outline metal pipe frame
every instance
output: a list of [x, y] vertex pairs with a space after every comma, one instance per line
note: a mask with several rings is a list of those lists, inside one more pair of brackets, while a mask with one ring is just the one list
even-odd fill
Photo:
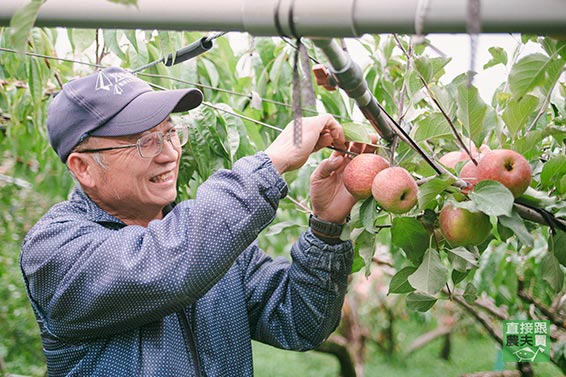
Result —
[[[358, 37], [366, 33], [373, 34], [390, 33], [415, 34], [415, 22], [421, 0], [327, 0], [323, 2], [316, 0], [210, 0], [204, 2], [195, 0], [138, 0], [137, 6], [127, 6], [104, 0], [48, 0], [42, 5], [35, 25], [50, 27], [150, 29], [208, 31], [238, 31], [260, 36], [275, 36], [279, 35], [313, 37]], [[484, 0], [481, 4], [481, 33], [518, 33], [566, 35], [566, 2], [562, 0]], [[418, 15], [423, 22], [423, 33], [467, 33], [467, 10], [468, 0], [429, 0], [426, 13]], [[1, 0], [0, 5], [0, 25], [8, 25], [15, 12], [25, 6], [31, 0]]]

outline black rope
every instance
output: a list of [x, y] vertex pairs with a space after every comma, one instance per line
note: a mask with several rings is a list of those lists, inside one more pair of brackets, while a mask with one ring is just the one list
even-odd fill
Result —
[[274, 21], [275, 27], [277, 32], [280, 37], [287, 37], [287, 35], [283, 32], [281, 24], [279, 18], [279, 10], [281, 2], [281, 0], [279, 0], [275, 3], [274, 8]]
[[[295, 27], [294, 18], [294, 0], [291, 0], [289, 7], [288, 20], [289, 26], [292, 36], [300, 42], [300, 37], [297, 32]], [[299, 46], [299, 42], [297, 45]]]

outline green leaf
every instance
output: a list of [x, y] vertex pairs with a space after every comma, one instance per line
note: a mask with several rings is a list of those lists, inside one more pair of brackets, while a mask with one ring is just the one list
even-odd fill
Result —
[[354, 249], [354, 253], [352, 267], [351, 273], [355, 273], [361, 270], [365, 265], [364, 259], [360, 256], [358, 250], [356, 249]]
[[422, 262], [415, 272], [410, 276], [408, 278], [408, 282], [417, 290], [431, 294], [435, 294], [441, 290], [447, 281], [447, 271], [442, 262], [437, 251], [433, 249], [428, 249], [425, 253]]
[[432, 308], [432, 306], [436, 303], [437, 299], [433, 296], [422, 292], [412, 292], [407, 295], [406, 302], [408, 308], [414, 310], [421, 312], [425, 312]]
[[544, 207], [554, 206], [557, 202], [557, 198], [549, 196], [547, 193], [533, 188], [532, 187], [528, 187], [524, 194], [519, 198], [518, 197], [516, 201], [522, 204], [525, 204], [533, 207], [546, 208]]
[[36, 107], [39, 107], [43, 98], [43, 88], [40, 75], [41, 68], [40, 67], [40, 61], [35, 59], [29, 61], [28, 82], [30, 94], [34, 103]]
[[462, 122], [464, 129], [468, 131], [468, 136], [475, 140], [477, 136], [481, 134], [484, 120], [487, 110], [487, 106], [483, 101], [480, 96], [477, 88], [473, 87], [468, 87], [466, 82], [458, 86], [458, 94], [457, 101], [458, 107], [457, 111], [458, 119]]
[[455, 182], [454, 178], [445, 175], [441, 175], [443, 176], [436, 177], [420, 186], [418, 192], [418, 199], [419, 209], [422, 211], [426, 209], [433, 209], [436, 205], [436, 198], [445, 190], [449, 187]]
[[439, 78], [444, 72], [443, 68], [451, 61], [451, 58], [443, 57], [436, 57], [432, 58], [425, 56], [420, 56], [415, 59], [415, 66], [417, 70], [423, 77], [426, 82], [430, 82], [434, 80]]
[[40, 8], [44, 1], [42, 0], [33, 0], [22, 8], [16, 11], [10, 21], [10, 43], [12, 48], [18, 51], [25, 51], [28, 38], [31, 31], [34, 25]]
[[298, 224], [292, 221], [282, 221], [269, 226], [265, 234], [267, 236], [273, 236], [281, 233], [282, 231], [300, 227], [300, 224]]
[[361, 204], [359, 212], [360, 214], [360, 219], [364, 227], [367, 231], [371, 233], [375, 233], [375, 222], [378, 216], [378, 213], [376, 209], [376, 203], [372, 196], [370, 196]]
[[543, 278], [551, 287], [555, 292], [560, 292], [564, 284], [564, 273], [560, 267], [560, 263], [556, 257], [552, 254], [548, 253], [543, 258], [540, 265], [541, 270], [540, 274]]
[[469, 195], [471, 199], [479, 210], [490, 216], [500, 216], [504, 215], [511, 216], [514, 198], [511, 192], [502, 184], [496, 181], [485, 180], [478, 183]]
[[540, 53], [536, 53], [527, 56], [518, 61], [512, 68], [509, 77], [509, 85], [511, 90], [515, 97], [522, 97], [536, 87], [544, 83], [544, 73], [547, 66], [551, 61], [549, 57]]
[[130, 43], [137, 53], [138, 51], [139, 53], [138, 43], [136, 34], [136, 30], [130, 29], [131, 30], [126, 30], [124, 33]]
[[419, 265], [426, 250], [430, 242], [428, 233], [421, 222], [411, 217], [397, 217], [393, 219], [391, 231], [391, 241], [394, 245], [403, 249], [408, 259], [416, 265]]
[[451, 278], [454, 285], [455, 285], [459, 283], [465, 279], [469, 272], [470, 271], [462, 272], [455, 269], [453, 271], [452, 269]]
[[[559, 188], [556, 184], [562, 177], [566, 176], [566, 156], [561, 154], [553, 157], [544, 164], [540, 175], [541, 183], [543, 187], [549, 189], [554, 187]], [[564, 193], [562, 190], [560, 193]]]
[[408, 277], [414, 273], [416, 269], [415, 267], [409, 267], [404, 268], [400, 270], [392, 277], [390, 282], [388, 294], [403, 294], [415, 291], [415, 288], [412, 287], [408, 281]]
[[93, 29], [67, 29], [67, 33], [73, 52], [80, 54], [84, 52], [89, 47], [95, 43], [97, 30]]
[[463, 247], [459, 247], [451, 249], [446, 249], [454, 269], [461, 272], [465, 272], [471, 269], [471, 267], [478, 267], [478, 256], [474, 255], [470, 251]]
[[483, 67], [484, 70], [496, 65], [501, 64], [505, 66], [507, 65], [508, 59], [506, 51], [501, 47], [490, 47], [488, 50], [492, 57]]
[[355, 250], [360, 256], [364, 260], [366, 268], [365, 275], [368, 276], [371, 274], [370, 268], [372, 265], [372, 259], [375, 252], [376, 244], [376, 239], [375, 235], [371, 233], [363, 230], [355, 240], [354, 245]]
[[355, 123], [352, 122], [348, 123], [342, 123], [343, 130], [345, 135], [346, 141], [358, 142], [363, 143], [371, 143], [371, 139], [369, 131], [369, 127], [365, 124], [361, 123]]
[[510, 131], [513, 138], [519, 130], [525, 128], [530, 118], [536, 110], [539, 102], [538, 98], [531, 95], [526, 95], [520, 98], [512, 98], [508, 104], [502, 115], [502, 118]]
[[324, 90], [319, 93], [322, 102], [326, 111], [332, 114], [348, 114], [347, 106], [342, 96], [338, 95], [334, 92]]
[[478, 291], [476, 287], [471, 283], [467, 283], [463, 296], [465, 300], [469, 305], [473, 305], [477, 299], [478, 297]]
[[214, 87], [218, 87], [220, 80], [218, 71], [216, 65], [208, 59], [203, 58], [199, 60], [204, 64], [206, 75], [209, 79], [209, 81], [210, 85]]
[[498, 218], [501, 225], [511, 229], [520, 241], [524, 245], [533, 247], [534, 243], [534, 239], [526, 227], [524, 221], [520, 216], [515, 208], [513, 208], [511, 216], [503, 215]]
[[555, 256], [561, 265], [566, 266], [566, 232], [561, 231], [557, 230], [555, 234], [551, 234], [548, 243], [549, 247], [549, 251], [553, 252]]
[[429, 140], [434, 138], [451, 136], [452, 134], [449, 124], [441, 113], [431, 113], [416, 123], [417, 127], [415, 129], [413, 137], [417, 142]]
[[118, 36], [119, 31], [115, 29], [102, 29], [105, 44], [108, 49], [122, 60], [126, 60], [126, 54], [122, 50], [118, 41], [119, 37]]

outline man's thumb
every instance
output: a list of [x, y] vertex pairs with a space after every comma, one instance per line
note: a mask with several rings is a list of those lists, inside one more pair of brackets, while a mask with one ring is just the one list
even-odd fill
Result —
[[344, 156], [340, 155], [332, 155], [329, 159], [322, 161], [319, 167], [319, 175], [321, 178], [325, 178], [329, 176], [341, 166], [343, 162]]

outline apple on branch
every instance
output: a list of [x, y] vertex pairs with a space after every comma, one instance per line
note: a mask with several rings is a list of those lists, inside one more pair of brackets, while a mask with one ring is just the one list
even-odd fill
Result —
[[406, 169], [397, 166], [395, 167], [389, 167], [379, 172], [374, 178], [371, 191], [374, 199], [384, 210], [396, 214], [406, 213], [416, 205], [417, 201], [418, 187], [414, 179]]
[[477, 168], [477, 181], [490, 180], [498, 181], [510, 190], [515, 198], [521, 196], [529, 186], [532, 178], [532, 170], [527, 160], [522, 155], [515, 151], [506, 149], [496, 149], [487, 153], [479, 162]]
[[[459, 162], [466, 161], [470, 160], [470, 156], [463, 150], [456, 151], [452, 151], [445, 154], [438, 160], [439, 162], [448, 168], [454, 169]], [[470, 152], [475, 159], [478, 154], [477, 150], [474, 145]]]
[[472, 191], [474, 187], [478, 181], [478, 172], [477, 166], [474, 162], [470, 160], [463, 166], [460, 172], [459, 177], [467, 183], [468, 183], [468, 186], [462, 189], [462, 192], [467, 195], [471, 191]]
[[371, 196], [372, 184], [375, 176], [381, 171], [389, 166], [389, 163], [382, 157], [378, 155], [370, 153], [362, 153], [352, 159], [344, 169], [343, 177], [344, 185], [349, 192], [358, 200], [365, 200]]
[[445, 240], [453, 247], [462, 246], [471, 246], [478, 245], [487, 239], [491, 230], [491, 224], [488, 216], [481, 212], [472, 212], [466, 209], [453, 206], [452, 204], [446, 204], [441, 211], [439, 217], [439, 222], [440, 228]]

